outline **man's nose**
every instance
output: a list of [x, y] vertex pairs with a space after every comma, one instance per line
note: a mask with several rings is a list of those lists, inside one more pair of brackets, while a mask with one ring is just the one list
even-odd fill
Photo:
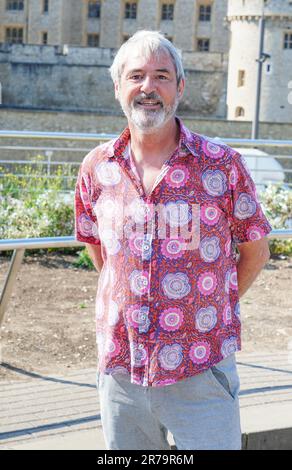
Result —
[[155, 84], [154, 80], [150, 77], [146, 76], [143, 81], [141, 85], [141, 91], [147, 94], [149, 94], [155, 90]]

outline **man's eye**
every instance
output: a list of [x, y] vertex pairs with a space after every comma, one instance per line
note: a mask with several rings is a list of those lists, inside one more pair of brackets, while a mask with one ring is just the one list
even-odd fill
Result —
[[158, 78], [161, 80], [167, 80], [168, 78], [168, 77], [163, 75], [159, 75]]
[[135, 80], [139, 80], [143, 77], [140, 75], [133, 75], [129, 77], [131, 78], [129, 79]]

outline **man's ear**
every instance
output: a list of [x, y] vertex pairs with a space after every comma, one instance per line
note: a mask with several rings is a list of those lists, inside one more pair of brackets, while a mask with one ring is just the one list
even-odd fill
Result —
[[181, 79], [180, 84], [179, 82], [178, 89], [179, 98], [180, 100], [183, 95], [185, 86], [185, 80], [183, 79]]
[[118, 100], [119, 100], [119, 83], [117, 82], [114, 83], [115, 95], [115, 99]]

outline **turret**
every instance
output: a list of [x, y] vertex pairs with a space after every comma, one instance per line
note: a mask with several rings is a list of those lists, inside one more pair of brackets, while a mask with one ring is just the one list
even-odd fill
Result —
[[230, 40], [227, 97], [227, 118], [231, 120], [238, 119], [248, 121], [252, 121], [254, 117], [256, 96], [257, 74], [259, 51], [259, 21], [262, 16], [265, 20], [263, 54], [261, 59], [263, 63], [261, 86], [260, 112], [259, 120], [270, 122], [292, 122], [292, 106], [290, 96], [291, 91], [292, 69], [292, 0], [228, 0], [227, 19], [230, 26]]

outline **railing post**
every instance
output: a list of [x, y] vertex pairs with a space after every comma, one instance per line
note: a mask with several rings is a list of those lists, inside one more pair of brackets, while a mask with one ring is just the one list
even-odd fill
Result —
[[10, 263], [9, 269], [5, 280], [3, 289], [1, 293], [0, 302], [0, 328], [2, 326], [7, 305], [10, 298], [17, 275], [25, 253], [25, 249], [15, 249], [13, 253]]
[[46, 151], [45, 153], [47, 157], [47, 174], [50, 178], [51, 172], [51, 160], [53, 152], [51, 151]]

